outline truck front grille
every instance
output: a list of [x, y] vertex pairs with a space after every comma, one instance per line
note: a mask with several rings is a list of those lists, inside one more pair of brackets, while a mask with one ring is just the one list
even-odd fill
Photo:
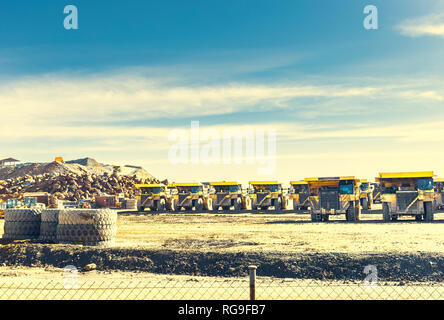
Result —
[[320, 204], [321, 208], [326, 209], [333, 209], [338, 210], [339, 208], [339, 195], [338, 191], [334, 190], [321, 190], [320, 193]]
[[[414, 191], [410, 192], [397, 192], [396, 194], [397, 206], [399, 210], [404, 211], [405, 211], [410, 204], [415, 200], [418, 195], [418, 192]], [[411, 205], [413, 206], [409, 209], [416, 209], [415, 205]]]

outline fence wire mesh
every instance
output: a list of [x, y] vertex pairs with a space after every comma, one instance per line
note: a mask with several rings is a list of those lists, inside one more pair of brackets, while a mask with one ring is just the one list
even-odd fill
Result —
[[[0, 299], [7, 300], [149, 300], [248, 300], [250, 296], [250, 290], [249, 279], [211, 278], [193, 278], [186, 280], [172, 280], [140, 281], [136, 280], [108, 281], [79, 281], [75, 283], [68, 283], [64, 280], [30, 281], [12, 281], [0, 280]], [[301, 280], [297, 279], [280, 279], [264, 277], [257, 277], [255, 291], [257, 300], [401, 300], [442, 300], [444, 296], [444, 283], [380, 283], [369, 286], [358, 282], [354, 283], [335, 281]]]

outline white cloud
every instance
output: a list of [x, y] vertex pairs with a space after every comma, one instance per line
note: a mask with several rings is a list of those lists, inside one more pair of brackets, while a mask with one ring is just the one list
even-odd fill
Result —
[[427, 36], [437, 36], [444, 37], [444, 14], [433, 14], [425, 16], [406, 20], [398, 24], [397, 28], [403, 35], [412, 37]]

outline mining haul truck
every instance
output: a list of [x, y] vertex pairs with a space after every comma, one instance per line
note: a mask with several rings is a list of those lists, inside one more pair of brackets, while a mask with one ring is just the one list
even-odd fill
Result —
[[174, 194], [176, 201], [176, 211], [180, 211], [183, 207], [186, 210], [193, 210], [197, 212], [201, 212], [205, 210], [212, 211], [212, 199], [208, 197], [207, 193], [204, 189], [204, 185], [200, 183], [173, 183], [167, 186], [175, 191]]
[[376, 180], [380, 182], [382, 191], [381, 196], [383, 216], [383, 221], [397, 220], [399, 216], [414, 216], [417, 221], [425, 220], [426, 221], [433, 221], [434, 217], [434, 189], [433, 172], [400, 172], [396, 173], [380, 173]]
[[212, 199], [213, 209], [214, 212], [218, 212], [221, 207], [225, 211], [229, 211], [232, 207], [234, 211], [247, 210], [251, 210], [251, 199], [248, 195], [243, 195], [241, 185], [236, 182], [211, 182], [209, 183], [211, 190], [209, 197]]
[[138, 184], [134, 186], [141, 190], [140, 203], [138, 209], [139, 212], [143, 212], [145, 209], [149, 209], [151, 211], [156, 211], [175, 210], [175, 201], [174, 197], [170, 194], [168, 189], [165, 185], [161, 184]]
[[365, 179], [361, 179], [360, 182], [359, 186], [360, 190], [360, 203], [363, 210], [369, 210], [372, 208], [373, 200], [373, 191], [371, 186], [367, 180]]
[[300, 211], [305, 211], [309, 209], [309, 207], [310, 201], [309, 203], [310, 192], [307, 181], [301, 180], [303, 181], [290, 181], [289, 197], [293, 200], [293, 210]]
[[276, 181], [250, 181], [249, 183], [251, 187], [250, 192], [250, 196], [252, 199], [252, 207], [254, 211], [267, 210], [272, 206], [276, 212], [287, 208], [288, 202], [288, 198], [283, 194], [282, 185]]
[[332, 177], [310, 178], [305, 179], [308, 183], [310, 191], [310, 198], [309, 196], [311, 219], [314, 222], [328, 221], [330, 215], [338, 215], [345, 214], [347, 221], [352, 222], [356, 221], [360, 219], [360, 195], [359, 184], [360, 180], [352, 176], [347, 176], [343, 177]]
[[442, 178], [437, 178], [439, 179], [434, 179], [434, 207], [436, 211], [444, 209], [444, 179]]

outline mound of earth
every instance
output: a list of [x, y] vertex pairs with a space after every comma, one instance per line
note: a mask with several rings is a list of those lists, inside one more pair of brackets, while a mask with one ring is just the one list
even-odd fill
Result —
[[65, 245], [48, 245], [36, 243], [21, 243], [0, 246], [0, 263], [10, 266], [35, 266], [39, 267], [50, 266], [61, 268], [70, 265], [81, 267], [90, 263], [95, 263], [98, 270], [142, 271], [151, 273], [184, 275], [238, 277], [244, 276], [250, 264], [258, 265], [257, 274], [261, 276], [288, 278], [328, 280], [361, 281], [366, 277], [363, 269], [369, 265], [376, 266], [378, 279], [385, 281], [408, 281], [417, 282], [442, 281], [444, 274], [444, 255], [431, 253], [410, 254], [406, 253], [372, 254], [320, 253], [307, 254], [303, 253], [284, 254], [280, 253], [266, 254], [260, 252], [254, 253], [228, 253], [158, 250], [133, 249], [129, 248], [100, 248]]

